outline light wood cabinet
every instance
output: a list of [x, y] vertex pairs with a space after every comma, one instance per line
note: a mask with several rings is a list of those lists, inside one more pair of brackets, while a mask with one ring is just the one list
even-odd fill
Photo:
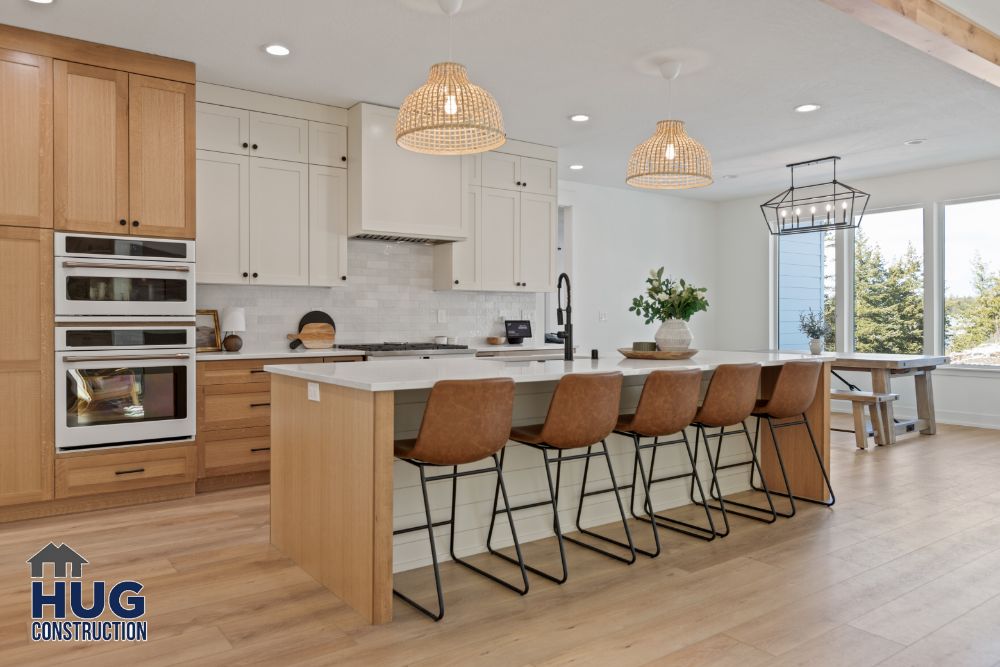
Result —
[[199, 222], [197, 277], [198, 282], [224, 284], [250, 284], [250, 203], [249, 172], [251, 158], [241, 155], [199, 150], [197, 154], [197, 218]]
[[347, 146], [347, 130], [344, 126], [314, 121], [309, 121], [308, 125], [309, 139], [309, 164], [334, 167], [346, 168], [348, 159]]
[[60, 456], [56, 462], [55, 471], [56, 498], [63, 498], [129, 491], [154, 487], [194, 483], [197, 472], [197, 451], [194, 443], [157, 447], [142, 447], [85, 453], [78, 455]]
[[195, 238], [195, 150], [194, 85], [131, 74], [129, 78], [129, 204], [132, 233], [144, 236], [159, 236], [177, 238]]
[[347, 253], [346, 220], [347, 176], [344, 168], [309, 165], [309, 228], [308, 232], [309, 252], [309, 284], [315, 286], [331, 286], [347, 281]]
[[308, 165], [285, 161], [250, 158], [250, 284], [285, 285], [307, 285], [309, 281], [309, 224]]
[[128, 125], [129, 81], [127, 72], [60, 61], [54, 63], [54, 139], [55, 149], [54, 170], [55, 228], [74, 231], [127, 234], [129, 210], [129, 129]]
[[243, 155], [250, 155], [250, 129], [249, 124], [250, 114], [247, 110], [213, 104], [197, 102], [196, 109], [197, 149]]
[[0, 48], [0, 225], [46, 228], [52, 228], [52, 171], [53, 149], [52, 126], [52, 62], [50, 58]]
[[309, 129], [307, 120], [250, 111], [250, 155], [256, 157], [305, 163], [309, 162]]
[[54, 418], [53, 397], [53, 232], [48, 230], [8, 227], [0, 227], [0, 282], [3, 286], [3, 295], [0, 299], [0, 430], [0, 506], [42, 501], [53, 498]]

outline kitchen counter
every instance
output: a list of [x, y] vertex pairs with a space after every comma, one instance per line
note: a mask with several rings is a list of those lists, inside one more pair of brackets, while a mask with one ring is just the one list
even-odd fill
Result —
[[289, 359], [291, 364], [296, 358], [309, 357], [351, 357], [360, 356], [365, 353], [355, 350], [335, 348], [331, 349], [315, 349], [311, 350], [303, 348], [292, 350], [286, 346], [282, 348], [271, 348], [242, 350], [238, 352], [197, 352], [196, 361], [221, 361], [267, 359]]
[[[756, 363], [762, 365], [761, 396], [767, 398], [784, 362], [813, 357], [801, 353], [704, 351], [685, 361], [629, 361], [615, 354], [601, 359], [522, 361], [483, 358], [370, 361], [360, 364], [271, 364], [271, 408], [271, 544], [372, 623], [386, 623], [393, 618], [393, 572], [427, 565], [427, 544], [407, 535], [393, 536], [393, 528], [418, 524], [419, 486], [412, 467], [394, 463], [393, 441], [417, 436], [430, 388], [439, 380], [509, 376], [515, 380], [514, 425], [543, 422], [557, 381], [566, 374], [620, 371], [625, 375], [619, 408], [622, 413], [635, 411], [646, 375], [656, 370], [699, 369], [704, 373], [703, 391], [714, 369], [724, 363]], [[456, 535], [456, 549], [464, 554], [481, 551], [491, 515], [488, 499], [494, 496], [493, 482], [483, 477], [462, 482], [462, 529]], [[781, 431], [787, 473], [798, 495], [825, 500], [830, 496], [814, 459], [798, 454], [811, 448], [804, 428], [788, 428]], [[505, 479], [510, 495], [529, 503], [548, 497], [537, 452], [522, 445], [507, 443]], [[824, 460], [829, 461], [829, 404], [830, 372], [822, 372], [807, 413]], [[615, 435], [606, 439], [618, 479], [630, 483], [634, 448], [630, 439]], [[565, 501], [558, 510], [566, 525], [572, 525], [576, 511], [570, 501], [581, 483], [583, 466], [570, 464], [562, 472]], [[518, 518], [518, 533], [522, 543], [551, 536], [551, 517], [541, 513]], [[615, 520], [619, 508], [610, 494], [588, 500], [586, 524], [599, 525]], [[684, 479], [666, 483], [652, 504], [655, 511], [691, 502]], [[766, 428], [760, 441], [761, 467], [765, 478], [774, 489], [784, 488]], [[749, 489], [746, 467], [721, 468], [719, 482], [724, 495]], [[741, 433], [726, 436], [722, 465], [746, 460], [747, 442]], [[498, 526], [495, 546], [510, 546], [505, 529]], [[672, 467], [680, 461], [664, 454], [663, 467]], [[709, 475], [703, 456], [698, 463], [703, 480]]]
[[263, 369], [272, 373], [308, 381], [373, 392], [428, 389], [440, 380], [502, 377], [514, 378], [515, 383], [548, 382], [555, 381], [570, 373], [590, 373], [618, 371], [627, 377], [647, 375], [654, 370], [698, 369], [708, 373], [722, 363], [758, 363], [764, 366], [780, 365], [791, 360], [814, 358], [810, 355], [798, 353], [762, 352], [700, 351], [692, 359], [677, 361], [651, 361], [626, 359], [617, 354], [595, 360], [579, 357], [574, 361], [557, 360], [509, 361], [501, 357], [495, 358], [449, 359], [445, 358], [381, 363], [377, 360], [364, 364], [350, 364], [267, 365]]

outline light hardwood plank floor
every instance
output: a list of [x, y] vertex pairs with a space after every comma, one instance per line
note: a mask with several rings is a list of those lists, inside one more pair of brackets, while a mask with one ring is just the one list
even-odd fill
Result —
[[[833, 510], [805, 505], [796, 518], [769, 526], [734, 517], [732, 536], [709, 544], [665, 531], [665, 551], [656, 561], [641, 557], [631, 568], [567, 544], [572, 578], [561, 588], [533, 577], [529, 595], [521, 598], [449, 563], [442, 566], [448, 615], [437, 625], [397, 601], [395, 621], [385, 627], [369, 625], [269, 545], [267, 487], [227, 491], [145, 506], [0, 525], [0, 665], [94, 664], [115, 665], [355, 664], [360, 665], [738, 665], [1000, 665], [1000, 431], [942, 426], [936, 436], [902, 436], [896, 446], [857, 452], [851, 434], [833, 433], [832, 466], [838, 502]], [[29, 582], [25, 559], [49, 541], [70, 543], [90, 560], [86, 580], [134, 578], [144, 583], [151, 640], [144, 644], [33, 644], [28, 640]], [[430, 571], [423, 569], [397, 576], [400, 584], [429, 598], [433, 592]], [[528, 545], [528, 557], [554, 567], [554, 541], [546, 540]], [[636, 525], [636, 540], [648, 541], [647, 527]]]

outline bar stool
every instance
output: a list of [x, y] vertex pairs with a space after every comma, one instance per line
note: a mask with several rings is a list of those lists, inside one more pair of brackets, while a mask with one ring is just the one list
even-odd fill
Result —
[[[835, 503], [835, 496], [813, 432], [806, 413], [813, 402], [822, 367], [822, 362], [806, 361], [795, 361], [784, 364], [781, 368], [770, 399], [758, 401], [753, 413], [757, 420], [754, 442], [755, 454], [759, 444], [761, 419], [767, 422], [786, 492], [771, 490], [770, 494], [788, 498], [790, 508], [788, 512], [776, 512], [780, 516], [790, 518], [796, 514], [795, 499], [830, 507]], [[826, 487], [830, 494], [830, 500], [826, 501], [803, 497], [793, 493], [784, 465], [777, 433], [778, 429], [801, 425], [805, 426]], [[793, 418], [799, 418], [793, 421], [786, 421]]]
[[[497, 476], [497, 485], [506, 503], [507, 495], [498, 453], [507, 442], [512, 419], [514, 383], [510, 378], [439, 381], [433, 387], [428, 398], [417, 439], [397, 440], [394, 444], [394, 455], [419, 469], [426, 524], [393, 531], [394, 535], [426, 530], [429, 536], [437, 598], [438, 612], [433, 612], [394, 588], [392, 593], [437, 622], [443, 617], [445, 609], [434, 532], [435, 526], [450, 525], [449, 549], [453, 561], [522, 595], [528, 592], [528, 580], [511, 512], [507, 513], [517, 559], [507, 559], [519, 566], [523, 583], [520, 588], [459, 558], [455, 552], [455, 521], [458, 478], [495, 472]], [[436, 522], [432, 521], [427, 482], [452, 479], [451, 512], [449, 519]], [[459, 465], [481, 461], [492, 457], [493, 466], [458, 472]], [[452, 466], [450, 473], [427, 476], [427, 466]]]
[[[542, 454], [549, 491], [549, 499], [512, 507], [504, 499], [507, 513], [542, 506], [551, 506], [553, 513], [553, 530], [558, 541], [562, 572], [556, 576], [525, 563], [528, 570], [558, 584], [564, 583], [568, 576], [564, 540], [628, 564], [636, 562], [636, 552], [605, 441], [617, 423], [622, 382], [621, 372], [587, 374], [570, 374], [563, 377], [555, 388], [544, 424], [512, 428], [509, 439], [539, 450]], [[591, 457], [604, 457], [608, 467], [612, 489], [617, 500], [627, 543], [583, 529], [580, 524], [586, 481]], [[584, 474], [575, 527], [580, 533], [627, 549], [630, 556], [624, 557], [580, 540], [562, 534], [558, 514], [558, 496], [563, 462], [585, 460]], [[512, 562], [511, 558], [493, 549], [491, 545], [495, 518], [504, 509], [498, 509], [498, 489], [494, 497], [493, 515], [487, 539], [487, 546], [491, 553]], [[586, 453], [566, 455], [566, 451], [585, 447]], [[555, 482], [550, 469], [552, 461], [556, 464]], [[599, 452], [592, 451], [598, 443], [602, 446]], [[502, 469], [505, 451], [501, 454], [500, 463]]]
[[[645, 381], [635, 413], [620, 416], [614, 432], [632, 438], [635, 449], [630, 501], [630, 512], [635, 519], [651, 524], [656, 549], [652, 552], [636, 548], [639, 552], [651, 557], [658, 556], [661, 550], [657, 526], [709, 541], [717, 537], [711, 510], [706, 505], [705, 510], [708, 528], [669, 517], [661, 513], [654, 513], [651, 498], [651, 488], [653, 484], [692, 477], [692, 493], [696, 485], [704, 504], [706, 498], [696, 467], [695, 454], [692, 450], [685, 429], [693, 421], [698, 408], [702, 376], [700, 369], [686, 370], [652, 372]], [[683, 443], [691, 467], [690, 471], [658, 478], [654, 477], [656, 456], [660, 448]], [[635, 508], [636, 486], [640, 480], [645, 494], [645, 516], [638, 514]], [[644, 450], [652, 450], [648, 477], [640, 454]], [[660, 439], [677, 434], [681, 437], [671, 440], [661, 441]], [[653, 438], [652, 442], [641, 445], [641, 438]]]
[[[721, 512], [726, 532], [716, 532], [719, 537], [726, 537], [730, 531], [728, 513], [767, 523], [774, 523], [777, 519], [773, 501], [765, 483], [754, 445], [745, 422], [756, 407], [762, 367], [756, 364], [725, 364], [717, 367], [713, 374], [703, 402], [696, 414], [693, 423], [697, 427], [695, 445], [695, 463], [697, 459], [699, 438], [704, 440], [706, 452], [712, 473], [710, 496], [718, 505], [695, 500], [692, 485], [691, 498], [693, 503]], [[718, 471], [741, 466], [750, 466], [751, 487], [754, 469], [758, 474], [762, 483], [760, 489], [765, 495], [768, 507], [724, 499], [718, 479]], [[722, 445], [725, 435], [737, 435], [743, 433], [751, 455], [750, 460], [720, 465]], [[762, 516], [727, 508], [728, 504], [768, 515]], [[709, 438], [717, 438], [716, 452], [713, 459]], [[719, 428], [719, 433], [708, 433], [707, 428]], [[725, 430], [736, 425], [740, 425], [740, 430]]]

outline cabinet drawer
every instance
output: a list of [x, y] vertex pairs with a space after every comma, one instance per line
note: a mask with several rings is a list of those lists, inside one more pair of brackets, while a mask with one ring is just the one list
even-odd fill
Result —
[[198, 361], [197, 366], [197, 381], [199, 386], [226, 384], [255, 383], [264, 383], [269, 385], [269, 374], [262, 370], [265, 365], [278, 364], [294, 364], [321, 363], [325, 360], [320, 357], [308, 357], [304, 358], [283, 358], [248, 360], [218, 361]]
[[232, 393], [216, 393], [206, 389], [201, 407], [203, 418], [199, 427], [206, 429], [231, 428], [246, 426], [265, 426], [269, 425], [270, 407], [270, 392], [268, 387], [261, 391], [240, 391]]
[[199, 436], [199, 442], [203, 449], [202, 477], [269, 470], [270, 464], [270, 438], [269, 427], [255, 427], [257, 428], [233, 429], [209, 432]]
[[103, 452], [76, 457], [58, 458], [55, 466], [56, 498], [64, 498], [194, 482], [197, 468], [195, 444], [157, 449], [136, 448], [131, 450]]

